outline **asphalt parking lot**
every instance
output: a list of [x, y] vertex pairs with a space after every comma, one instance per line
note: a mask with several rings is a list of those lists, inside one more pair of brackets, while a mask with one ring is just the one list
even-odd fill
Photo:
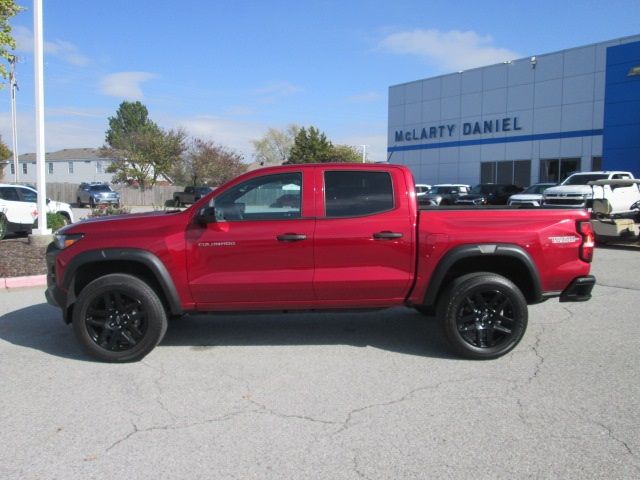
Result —
[[371, 313], [205, 316], [186, 317], [171, 324], [164, 341], [141, 363], [118, 365], [96, 363], [84, 355], [56, 309], [46, 305], [42, 289], [0, 290], [0, 479], [174, 478], [257, 479], [572, 478], [640, 478], [640, 249], [597, 249], [592, 271], [599, 279], [591, 302], [564, 305], [554, 301], [531, 307], [529, 330], [517, 350], [498, 360], [485, 362], [461, 360], [450, 356], [435, 319], [426, 319], [407, 308]]

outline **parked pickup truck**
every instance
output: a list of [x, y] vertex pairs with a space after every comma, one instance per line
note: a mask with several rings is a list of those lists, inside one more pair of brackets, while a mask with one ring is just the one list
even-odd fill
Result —
[[213, 190], [213, 188], [204, 186], [199, 187], [195, 186], [187, 186], [183, 192], [175, 192], [173, 196], [174, 205], [178, 207], [184, 205], [192, 204], [196, 202], [205, 196]]
[[[76, 337], [89, 353], [104, 361], [122, 362], [142, 359], [163, 339], [169, 318], [197, 312], [339, 310], [368, 309], [407, 306], [426, 314], [435, 314], [443, 323], [447, 338], [455, 351], [468, 358], [487, 359], [503, 356], [517, 345], [527, 329], [527, 306], [556, 296], [562, 301], [588, 301], [595, 279], [589, 273], [595, 243], [587, 212], [580, 210], [449, 207], [418, 208], [411, 170], [400, 165], [308, 164], [266, 168], [249, 172], [227, 183], [184, 211], [145, 213], [86, 220], [62, 229], [48, 249], [48, 302], [60, 307], [65, 321], [72, 324]], [[298, 200], [277, 201], [282, 197]]]

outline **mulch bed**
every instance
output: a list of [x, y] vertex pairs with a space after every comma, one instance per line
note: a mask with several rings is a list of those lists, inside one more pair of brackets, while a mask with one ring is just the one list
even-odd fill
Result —
[[11, 237], [0, 241], [0, 278], [47, 274], [45, 255], [46, 247], [39, 247], [29, 244], [27, 237]]

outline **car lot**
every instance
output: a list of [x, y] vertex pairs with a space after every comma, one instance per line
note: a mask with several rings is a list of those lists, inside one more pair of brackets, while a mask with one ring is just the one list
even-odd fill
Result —
[[163, 343], [141, 363], [114, 365], [93, 362], [80, 351], [70, 329], [62, 324], [58, 310], [45, 304], [42, 289], [0, 290], [0, 424], [4, 448], [0, 449], [0, 478], [26, 478], [276, 478], [378, 479], [402, 478], [638, 478], [640, 474], [640, 294], [640, 249], [598, 249], [592, 270], [599, 280], [590, 303], [563, 304], [553, 301], [531, 307], [529, 331], [513, 353], [492, 362], [465, 361], [450, 356], [436, 322], [407, 309], [347, 314], [232, 315], [187, 317], [172, 323]]

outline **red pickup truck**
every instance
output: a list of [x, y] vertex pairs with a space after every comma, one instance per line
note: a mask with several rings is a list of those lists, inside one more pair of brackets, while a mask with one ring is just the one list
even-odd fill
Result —
[[527, 327], [527, 306], [556, 296], [562, 301], [588, 301], [595, 281], [589, 272], [595, 242], [587, 213], [580, 210], [450, 207], [418, 207], [412, 174], [408, 168], [399, 165], [309, 164], [266, 168], [253, 171], [236, 178], [183, 211], [136, 214], [82, 221], [61, 229], [48, 249], [48, 301], [61, 308], [65, 322], [72, 323], [77, 338], [90, 354], [105, 361], [121, 362], [141, 359], [163, 339], [169, 318], [196, 312], [329, 310], [385, 308], [403, 305], [440, 318], [452, 348], [463, 356], [480, 359], [497, 358], [517, 346]]

